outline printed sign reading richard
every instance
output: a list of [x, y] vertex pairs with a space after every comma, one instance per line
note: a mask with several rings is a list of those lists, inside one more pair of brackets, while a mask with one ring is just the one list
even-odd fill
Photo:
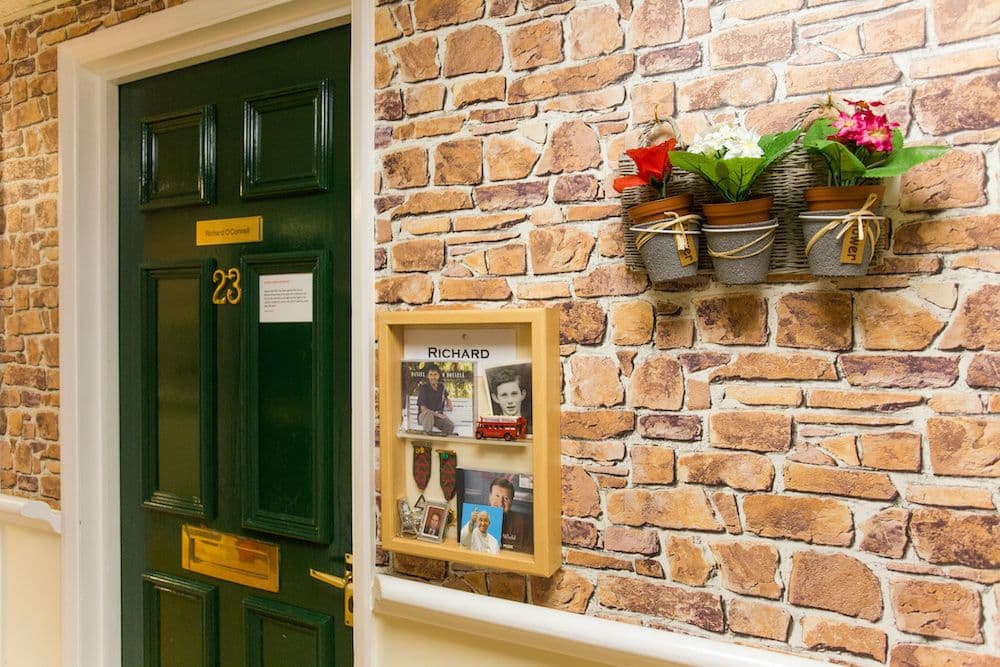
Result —
[[312, 322], [313, 310], [313, 277], [311, 273], [298, 273], [294, 274], [276, 274], [259, 276], [259, 323]]
[[474, 361], [507, 362], [516, 360], [516, 348], [515, 333], [513, 329], [452, 329], [412, 327], [405, 332], [403, 357], [407, 359], [421, 359], [437, 361]]

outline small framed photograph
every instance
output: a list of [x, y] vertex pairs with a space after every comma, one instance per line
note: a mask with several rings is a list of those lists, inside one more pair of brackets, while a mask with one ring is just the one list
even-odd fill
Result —
[[447, 528], [448, 507], [445, 503], [427, 502], [417, 538], [437, 542], [442, 542]]

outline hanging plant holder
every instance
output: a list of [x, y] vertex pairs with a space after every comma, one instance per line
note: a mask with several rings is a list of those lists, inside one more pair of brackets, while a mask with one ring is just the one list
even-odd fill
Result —
[[866, 275], [870, 264], [876, 253], [879, 239], [886, 224], [886, 218], [872, 211], [875, 201], [875, 195], [870, 195], [864, 206], [855, 211], [828, 211], [804, 213], [799, 216], [807, 243], [804, 249], [812, 275], [829, 277]]
[[[806, 188], [826, 184], [828, 180], [822, 161], [799, 152], [793, 152], [758, 179], [756, 193], [773, 195], [776, 199], [770, 215], [778, 222], [771, 254], [770, 275], [806, 274], [811, 271], [804, 251], [806, 238], [799, 214], [808, 209], [804, 195]], [[635, 244], [634, 222], [628, 211], [633, 206], [658, 199], [660, 195], [656, 189], [649, 186], [627, 188], [621, 196], [622, 220], [625, 224], [625, 264], [632, 270], [642, 271], [646, 268]], [[714, 196], [711, 187], [695, 174], [675, 168], [668, 188], [672, 194], [688, 193], [694, 196], [695, 203], [691, 208], [692, 213], [702, 213], [698, 201], [708, 201]], [[889, 226], [883, 225], [882, 233], [875, 246], [876, 254], [870, 265], [877, 265], [889, 244]], [[698, 271], [704, 273], [712, 272], [712, 263], [701, 235]], [[619, 160], [619, 171], [624, 174], [635, 173], [635, 167], [630, 158], [623, 153]]]
[[[796, 216], [807, 209], [804, 194], [806, 188], [827, 184], [826, 168], [821, 161], [796, 150], [773, 166], [758, 179], [754, 192], [760, 196], [770, 195], [775, 198], [770, 217], [778, 222], [771, 253], [770, 274], [805, 274], [808, 270], [808, 264], [803, 252], [804, 242], [802, 226]], [[630, 214], [631, 207], [658, 199], [662, 196], [655, 188], [647, 186], [625, 188], [621, 198], [622, 216], [625, 227], [625, 262], [630, 269], [642, 271], [646, 268], [635, 242], [634, 221]], [[700, 177], [675, 167], [668, 188], [670, 194], [691, 194], [695, 202], [690, 211], [698, 214], [702, 213], [700, 202], [712, 201], [716, 196], [712, 187]], [[712, 272], [712, 263], [701, 235], [698, 271], [706, 273]], [[637, 173], [635, 163], [623, 152], [619, 158], [618, 170], [620, 175], [633, 175]]]

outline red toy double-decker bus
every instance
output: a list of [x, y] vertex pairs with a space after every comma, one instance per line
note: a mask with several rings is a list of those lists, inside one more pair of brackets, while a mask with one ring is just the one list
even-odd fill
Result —
[[507, 441], [526, 437], [527, 421], [524, 417], [490, 416], [488, 417], [480, 417], [476, 425], [475, 436], [478, 439], [488, 438], [503, 439]]

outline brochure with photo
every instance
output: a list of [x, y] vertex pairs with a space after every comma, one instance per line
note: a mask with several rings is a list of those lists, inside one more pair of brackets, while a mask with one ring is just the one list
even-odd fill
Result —
[[402, 422], [406, 430], [432, 435], [454, 435], [468, 437], [474, 437], [475, 393], [475, 364], [470, 362], [402, 361], [401, 366], [401, 386], [403, 390], [402, 403], [403, 409]]
[[457, 499], [459, 516], [466, 517], [472, 506], [486, 506], [495, 508], [502, 513], [502, 529], [500, 535], [500, 549], [529, 553], [533, 553], [533, 487], [531, 475], [515, 473], [486, 471], [458, 468], [457, 473]]

